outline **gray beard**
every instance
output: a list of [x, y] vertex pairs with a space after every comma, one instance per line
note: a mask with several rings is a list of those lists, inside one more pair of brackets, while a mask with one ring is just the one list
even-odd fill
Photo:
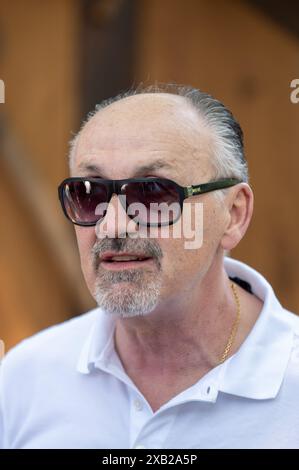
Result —
[[125, 318], [127, 317], [142, 316], [148, 314], [154, 310], [158, 303], [159, 299], [162, 281], [160, 272], [151, 272], [141, 269], [127, 270], [118, 272], [106, 271], [100, 268], [98, 268], [94, 291], [94, 297], [99, 307], [103, 309], [106, 313]]

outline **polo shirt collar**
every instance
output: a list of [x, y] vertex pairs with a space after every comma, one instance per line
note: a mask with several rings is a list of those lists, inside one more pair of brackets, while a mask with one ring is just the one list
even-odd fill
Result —
[[107, 363], [114, 349], [114, 339], [113, 341], [115, 326], [115, 319], [107, 314], [102, 309], [98, 308], [94, 310], [95, 317], [88, 335], [81, 351], [77, 365], [77, 370], [84, 374], [88, 374], [94, 369], [96, 365], [105, 364]]
[[[262, 275], [243, 263], [226, 257], [224, 261], [225, 270], [230, 277], [238, 277], [248, 282], [251, 286], [252, 292], [264, 302], [264, 306], [253, 328], [237, 352], [222, 364], [213, 369], [195, 384], [182, 394], [190, 400], [210, 401], [215, 402], [217, 398], [218, 392], [254, 399], [267, 399], [274, 398], [277, 394], [281, 385], [287, 366], [291, 351], [294, 333], [291, 325], [286, 318], [286, 313], [276, 298], [272, 288]], [[95, 318], [88, 336], [80, 353], [77, 370], [86, 375], [96, 368], [109, 371], [108, 365], [118, 360], [118, 367], [111, 366], [118, 377], [132, 383], [124, 371], [120, 372], [122, 366], [114, 348], [115, 317], [108, 315], [100, 309], [95, 309]], [[203, 389], [210, 390], [209, 383], [213, 384], [213, 393], [206, 393], [202, 396], [203, 384], [208, 386]], [[175, 397], [172, 401], [177, 402]]]
[[264, 302], [263, 308], [255, 324], [247, 337], [237, 352], [226, 361], [223, 365], [225, 369], [220, 386], [221, 391], [227, 393], [253, 399], [270, 399], [276, 396], [282, 383], [290, 356], [293, 342], [294, 331], [287, 318], [287, 313], [277, 299], [270, 284], [255, 270], [238, 261], [226, 257], [225, 262], [225, 269], [230, 277], [236, 276], [247, 281], [251, 286], [253, 293]]

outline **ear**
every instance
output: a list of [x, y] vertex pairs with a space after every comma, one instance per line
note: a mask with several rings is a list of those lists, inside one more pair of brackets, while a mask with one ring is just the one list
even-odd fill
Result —
[[229, 214], [228, 219], [227, 226], [225, 230], [220, 243], [223, 249], [230, 251], [236, 246], [243, 237], [247, 229], [251, 219], [253, 210], [253, 193], [250, 187], [247, 183], [240, 183], [232, 188], [226, 200], [227, 209]]

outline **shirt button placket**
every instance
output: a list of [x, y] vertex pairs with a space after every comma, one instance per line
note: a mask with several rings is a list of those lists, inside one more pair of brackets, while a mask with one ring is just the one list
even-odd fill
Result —
[[134, 406], [137, 412], [138, 411], [142, 411], [143, 407], [143, 403], [142, 402], [139, 398], [136, 398], [134, 401]]
[[[131, 445], [134, 445], [134, 448], [147, 448], [142, 441], [142, 430], [149, 417], [147, 411], [145, 404], [141, 397], [135, 395], [135, 397], [132, 397], [131, 406]], [[139, 439], [140, 436], [140, 441]]]

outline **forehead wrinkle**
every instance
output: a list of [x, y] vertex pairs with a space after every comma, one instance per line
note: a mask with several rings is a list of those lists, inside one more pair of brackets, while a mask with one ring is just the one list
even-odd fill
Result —
[[[196, 145], [192, 142], [187, 142], [180, 139], [174, 141], [173, 136], [168, 135], [160, 136], [156, 138], [147, 138], [141, 139], [137, 134], [136, 138], [129, 137], [121, 144], [113, 139], [107, 139], [107, 136], [103, 136], [103, 140], [99, 137], [98, 142], [85, 142], [85, 145], [79, 147], [76, 156], [76, 160], [79, 164], [78, 167], [86, 169], [88, 161], [79, 163], [82, 159], [86, 160], [89, 156], [91, 165], [99, 163], [100, 167], [102, 160], [105, 164], [109, 164], [110, 169], [113, 162], [117, 162], [117, 168], [120, 169], [120, 162], [124, 162], [126, 171], [129, 166], [135, 168], [137, 173], [154, 171], [166, 169], [177, 173], [186, 171], [186, 166], [191, 165], [194, 157], [205, 153], [203, 150], [203, 143]], [[138, 165], [142, 165], [142, 169], [138, 169]], [[108, 161], [106, 155], [110, 155]]]
[[[160, 159], [155, 161], [147, 163], [141, 166], [137, 166], [133, 169], [132, 173], [136, 176], [140, 176], [150, 172], [154, 172], [160, 169], [164, 169], [176, 170], [175, 166], [163, 160]], [[105, 176], [105, 172], [101, 166], [97, 162], [89, 161], [82, 161], [78, 166], [78, 170], [88, 171], [100, 174], [103, 178], [110, 179]]]
[[205, 140], [204, 137], [198, 141], [194, 142], [194, 136], [187, 136], [178, 131], [167, 129], [159, 130], [159, 133], [154, 129], [147, 128], [145, 133], [143, 129], [134, 128], [124, 129], [120, 133], [115, 129], [105, 129], [94, 126], [93, 133], [87, 133], [83, 132], [78, 142], [78, 154], [82, 153], [95, 154], [109, 151], [117, 153], [131, 150], [151, 153], [166, 152], [174, 152], [178, 153], [198, 150], [202, 144], [201, 140]]
[[[204, 177], [208, 171], [205, 168], [205, 161], [207, 157], [206, 153], [197, 148], [182, 149], [185, 147], [180, 147], [180, 155], [183, 151], [184, 158], [176, 158], [174, 155], [179, 151], [173, 152], [171, 160], [169, 162], [169, 149], [155, 148], [148, 151], [147, 158], [142, 161], [138, 160], [132, 164], [134, 155], [130, 158], [126, 158], [126, 164], [124, 167], [125, 176], [120, 173], [120, 165], [116, 166], [119, 176], [117, 179], [128, 177], [137, 177], [163, 170], [162, 175], [157, 175], [165, 178], [174, 179], [178, 182], [190, 184], [195, 177], [196, 182], [199, 176]], [[81, 163], [78, 162], [77, 170], [96, 174], [106, 179], [111, 179], [115, 165], [112, 165], [113, 161], [113, 154], [110, 157], [107, 168], [106, 167], [107, 163], [101, 161], [100, 155], [104, 150], [80, 155]], [[164, 153], [167, 158], [160, 158]]]
[[106, 175], [105, 177], [105, 172], [102, 168], [101, 166], [96, 163], [90, 162], [86, 162], [82, 161], [78, 166], [78, 170], [83, 172], [85, 171], [98, 174], [99, 175], [103, 178], [105, 179], [109, 179]]
[[158, 160], [151, 163], [145, 164], [138, 168], [136, 168], [136, 170], [134, 173], [138, 175], [139, 174], [150, 173], [148, 172], [156, 171], [160, 169], [168, 169], [173, 170], [174, 168], [174, 166], [167, 162], [163, 160]]

